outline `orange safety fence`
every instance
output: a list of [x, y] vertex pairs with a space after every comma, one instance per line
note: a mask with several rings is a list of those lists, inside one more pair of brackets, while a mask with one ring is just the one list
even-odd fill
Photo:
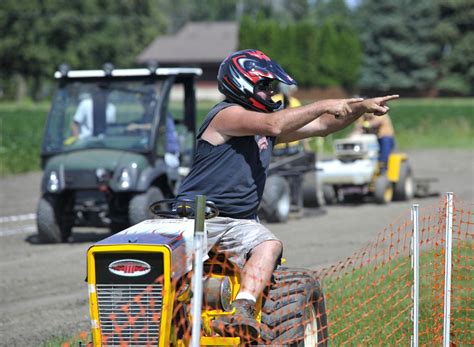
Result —
[[[409, 346], [413, 334], [412, 311], [413, 307], [412, 290], [414, 283], [411, 255], [412, 251], [411, 245], [413, 224], [408, 212], [406, 217], [391, 225], [378, 235], [376, 239], [361, 250], [342, 262], [319, 273], [325, 291], [331, 345], [398, 345]], [[421, 208], [419, 221], [420, 239], [419, 345], [424, 346], [442, 345], [443, 339], [444, 276], [446, 219], [446, 202], [444, 198], [436, 204], [427, 208]], [[474, 345], [473, 324], [474, 314], [472, 302], [474, 295], [473, 284], [474, 253], [473, 248], [474, 222], [472, 205], [455, 200], [454, 206], [453, 227], [451, 316], [451, 343], [457, 346]]]
[[[255, 305], [258, 334], [248, 327], [248, 319], [240, 321], [227, 304], [234, 299], [239, 287], [239, 271], [223, 258], [215, 257], [205, 263], [203, 311], [201, 318], [201, 345], [291, 345], [304, 342], [305, 346], [318, 345], [347, 346], [410, 346], [413, 333], [412, 309], [414, 277], [412, 263], [413, 222], [408, 209], [406, 214], [391, 224], [361, 250], [335, 265], [316, 272], [282, 267], [276, 269], [262, 296]], [[183, 278], [174, 278], [168, 287], [162, 275], [152, 284], [115, 288], [97, 289], [99, 319], [96, 330], [100, 332], [100, 340], [103, 346], [156, 346], [164, 337], [169, 345], [190, 346], [192, 326], [191, 308], [193, 295], [191, 289], [192, 277], [191, 273]], [[419, 279], [419, 346], [441, 345], [443, 341], [443, 318], [445, 267], [446, 202], [444, 198], [437, 203], [427, 207], [420, 206], [419, 222], [420, 238]], [[455, 199], [453, 221], [452, 274], [450, 337], [452, 346], [474, 345], [473, 269], [474, 265], [474, 221], [472, 205]], [[248, 283], [257, 285], [251, 274], [247, 273]], [[221, 293], [229, 293], [228, 301]]]

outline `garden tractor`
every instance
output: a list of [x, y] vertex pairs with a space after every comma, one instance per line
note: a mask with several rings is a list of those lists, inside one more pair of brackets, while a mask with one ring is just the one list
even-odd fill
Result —
[[335, 159], [318, 161], [316, 165], [317, 174], [323, 186], [323, 192], [326, 203], [331, 204], [338, 202], [360, 201], [365, 197], [370, 196], [379, 204], [385, 204], [395, 200], [401, 201], [412, 199], [417, 188], [407, 154], [391, 152], [385, 173], [381, 174], [381, 168], [378, 160], [379, 154], [379, 148], [377, 136], [370, 134], [352, 136], [348, 138], [335, 140], [334, 145]]
[[[324, 297], [313, 271], [278, 266], [262, 296], [258, 298], [256, 306], [256, 319], [261, 323], [260, 336], [255, 340], [249, 340], [244, 336], [232, 336], [220, 335], [212, 329], [214, 319], [233, 315], [232, 303], [235, 299], [240, 285], [240, 270], [220, 255], [211, 252], [203, 252], [202, 281], [202, 302], [192, 279], [194, 272], [193, 258], [198, 258], [196, 239], [194, 233], [197, 202], [167, 199], [153, 203], [149, 208], [158, 218], [146, 220], [96, 243], [89, 248], [87, 256], [87, 280], [89, 293], [93, 346], [190, 346], [195, 335], [200, 346], [237, 346], [260, 345], [327, 346], [328, 333]], [[212, 202], [205, 202], [205, 212], [201, 212], [202, 219], [217, 218], [219, 211]], [[193, 336], [195, 319], [200, 320], [198, 333]], [[194, 300], [199, 300], [202, 310], [198, 311], [193, 309]]]

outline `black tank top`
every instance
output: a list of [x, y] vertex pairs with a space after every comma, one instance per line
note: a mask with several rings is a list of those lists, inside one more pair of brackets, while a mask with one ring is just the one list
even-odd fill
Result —
[[232, 137], [224, 144], [214, 146], [201, 138], [203, 133], [217, 113], [226, 108], [237, 104], [224, 101], [214, 106], [206, 117], [197, 135], [197, 147], [192, 166], [188, 175], [183, 181], [179, 189], [177, 198], [194, 199], [196, 195], [204, 194], [207, 200], [214, 202], [219, 209], [221, 216], [236, 218], [249, 219], [255, 218], [262, 197], [275, 137], [253, 136]]

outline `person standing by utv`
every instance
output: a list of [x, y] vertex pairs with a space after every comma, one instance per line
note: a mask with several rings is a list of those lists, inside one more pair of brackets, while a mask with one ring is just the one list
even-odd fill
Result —
[[261, 330], [254, 314], [256, 299], [261, 295], [282, 255], [282, 242], [257, 220], [257, 210], [261, 201], [273, 146], [278, 143], [284, 143], [315, 136], [325, 136], [346, 127], [363, 114], [369, 112], [381, 115], [389, 111], [386, 102], [399, 97], [394, 95], [363, 100], [359, 98], [323, 100], [299, 107], [282, 109], [282, 103], [272, 101], [276, 83], [281, 82], [290, 85], [297, 84], [277, 63], [259, 50], [248, 49], [232, 53], [221, 63], [217, 78], [219, 91], [225, 96], [225, 100], [214, 106], [205, 118], [197, 136], [197, 148], [190, 172], [180, 187], [177, 198], [194, 199], [196, 195], [203, 194], [219, 208], [220, 216], [206, 221], [208, 251], [212, 248], [213, 252], [226, 254], [227, 258], [241, 269], [241, 288], [234, 302], [235, 314], [229, 319], [214, 320], [213, 327], [220, 334], [228, 336], [238, 336], [246, 340], [257, 339]]

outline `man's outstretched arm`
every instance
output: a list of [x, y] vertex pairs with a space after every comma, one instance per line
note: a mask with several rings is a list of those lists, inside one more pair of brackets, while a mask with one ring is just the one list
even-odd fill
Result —
[[307, 105], [295, 108], [290, 108], [272, 113], [263, 113], [248, 110], [240, 106], [231, 106], [219, 112], [212, 121], [204, 133], [202, 138], [212, 144], [217, 145], [225, 142], [231, 137], [256, 135], [275, 136], [277, 137], [292, 133], [326, 113], [343, 118], [346, 118], [352, 111], [351, 105], [362, 101], [361, 97], [350, 99], [333, 99], [320, 101]]
[[373, 113], [378, 116], [384, 115], [388, 112], [389, 108], [386, 104], [388, 101], [399, 98], [399, 95], [391, 95], [375, 98], [367, 99], [350, 104], [350, 111], [337, 115], [338, 114], [325, 113], [295, 131], [282, 134], [277, 137], [277, 142], [282, 143], [294, 141], [315, 136], [326, 136], [334, 132], [339, 131], [355, 121], [365, 113]]

